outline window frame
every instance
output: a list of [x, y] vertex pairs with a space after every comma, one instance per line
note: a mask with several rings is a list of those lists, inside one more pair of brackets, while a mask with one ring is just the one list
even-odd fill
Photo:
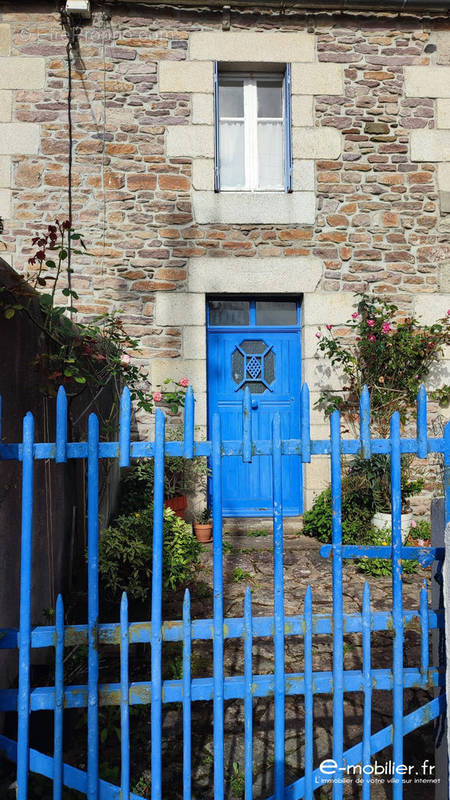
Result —
[[[263, 72], [250, 69], [237, 71], [227, 70], [220, 71], [218, 62], [214, 62], [214, 120], [215, 136], [214, 191], [219, 192], [292, 192], [292, 126], [291, 103], [291, 73], [290, 64], [285, 65], [284, 71]], [[243, 81], [243, 92], [244, 114], [242, 120], [244, 127], [244, 152], [245, 186], [241, 187], [228, 187], [224, 188], [221, 184], [220, 163], [220, 126], [221, 122], [219, 100], [220, 80], [227, 77]], [[266, 121], [282, 122], [283, 153], [282, 157], [283, 167], [283, 180], [279, 187], [257, 187], [258, 173], [258, 149], [257, 145], [258, 123], [260, 119]], [[264, 117], [258, 118], [257, 80], [282, 80], [282, 102], [281, 107], [283, 116], [275, 118]], [[230, 117], [223, 120], [228, 121], [235, 119]]]

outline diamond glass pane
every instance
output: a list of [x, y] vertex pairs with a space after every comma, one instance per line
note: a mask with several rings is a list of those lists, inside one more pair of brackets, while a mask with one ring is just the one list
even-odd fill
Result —
[[273, 351], [269, 351], [271, 352], [267, 353], [264, 359], [264, 373], [266, 382], [270, 385], [274, 382], [275, 378], [275, 357]]
[[248, 381], [242, 388], [243, 391], [247, 385], [248, 386], [252, 394], [261, 394], [267, 391], [267, 387], [260, 381]]
[[237, 349], [235, 349], [232, 355], [232, 376], [233, 380], [236, 384], [240, 384], [242, 382], [244, 375], [244, 357], [241, 352]]
[[243, 390], [247, 385], [251, 392], [259, 394], [267, 391], [267, 385], [271, 385], [275, 379], [275, 358], [272, 350], [266, 353], [268, 346], [263, 340], [244, 340], [235, 350], [232, 355], [232, 373], [233, 381]]
[[264, 341], [260, 340], [244, 340], [240, 345], [241, 350], [250, 355], [263, 353], [267, 349], [267, 345]]

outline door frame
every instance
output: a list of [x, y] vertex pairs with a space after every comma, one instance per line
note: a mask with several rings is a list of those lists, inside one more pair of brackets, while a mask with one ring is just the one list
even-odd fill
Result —
[[[210, 387], [208, 370], [209, 354], [209, 334], [212, 329], [215, 333], [262, 334], [276, 331], [294, 333], [298, 333], [299, 340], [300, 363], [298, 391], [300, 395], [303, 376], [302, 361], [302, 312], [303, 296], [297, 293], [293, 294], [287, 293], [279, 294], [273, 293], [237, 294], [212, 293], [205, 296], [206, 334], [206, 402], [207, 424], [207, 436], [211, 439], [212, 424], [210, 404]], [[209, 303], [214, 300], [233, 301], [233, 300], [250, 301], [250, 312], [249, 325], [210, 325], [210, 316]], [[256, 325], [256, 301], [266, 301], [297, 302], [297, 321], [295, 325]], [[304, 492], [305, 484], [304, 465], [300, 463], [302, 493], [299, 513], [302, 514], [304, 509]], [[246, 518], [262, 517], [261, 519], [268, 518], [261, 514], [244, 514], [235, 513], [222, 515], [231, 518], [237, 517]], [[211, 481], [208, 476], [207, 487], [207, 500], [210, 505], [211, 493]]]

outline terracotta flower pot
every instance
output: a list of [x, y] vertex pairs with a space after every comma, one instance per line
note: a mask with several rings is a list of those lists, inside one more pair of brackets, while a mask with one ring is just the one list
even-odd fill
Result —
[[203, 543], [207, 543], [212, 541], [212, 522], [203, 524], [203, 523], [193, 523], [194, 532], [198, 541]]
[[187, 496], [178, 496], [165, 500], [164, 503], [165, 507], [172, 509], [178, 517], [184, 521], [185, 517], [185, 511], [187, 507]]

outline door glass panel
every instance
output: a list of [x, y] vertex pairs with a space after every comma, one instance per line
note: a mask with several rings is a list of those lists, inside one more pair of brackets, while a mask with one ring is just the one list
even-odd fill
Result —
[[217, 326], [221, 325], [225, 326], [230, 325], [249, 325], [249, 310], [250, 306], [249, 301], [225, 300], [219, 300], [215, 301], [209, 301], [209, 324]]
[[297, 306], [296, 302], [273, 301], [256, 301], [256, 317], [257, 325], [280, 326], [293, 325], [297, 325]]

